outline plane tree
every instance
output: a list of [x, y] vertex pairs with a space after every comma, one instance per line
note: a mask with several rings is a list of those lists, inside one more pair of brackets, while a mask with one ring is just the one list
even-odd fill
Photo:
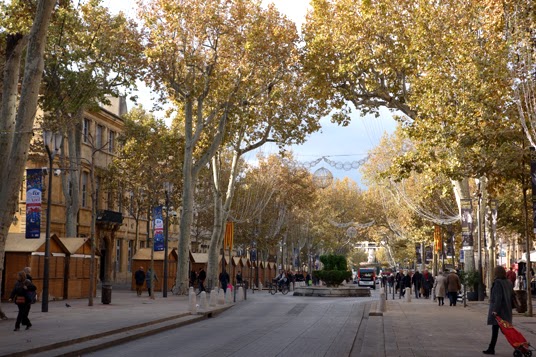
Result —
[[[36, 2], [13, 1], [9, 4], [0, 3], [0, 42], [2, 46], [0, 63], [2, 84], [0, 88], [0, 183], [0, 251], [0, 284], [4, 265], [6, 238], [14, 216], [18, 201], [18, 197], [23, 179], [31, 139], [33, 135], [34, 123], [36, 116], [39, 92], [44, 64], [44, 54], [47, 34], [51, 17], [57, 1], [49, 0], [41, 0]], [[5, 318], [4, 313], [0, 310], [0, 317]]]
[[[194, 199], [194, 188], [200, 172], [211, 160], [227, 139], [235, 135], [248, 137], [248, 145], [271, 133], [265, 131], [266, 127], [275, 125], [271, 120], [280, 121], [289, 120], [288, 125], [297, 125], [289, 122], [296, 119], [281, 116], [267, 117], [254, 110], [247, 116], [236, 115], [239, 108], [252, 108], [288, 88], [281, 88], [279, 83], [291, 84], [285, 78], [292, 65], [296, 43], [295, 29], [290, 22], [275, 11], [273, 5], [264, 10], [259, 1], [173, 1], [155, 0], [140, 4], [139, 15], [145, 25], [147, 36], [146, 54], [148, 58], [149, 70], [147, 80], [178, 112], [177, 120], [184, 135], [185, 145], [183, 164], [183, 187], [177, 275], [176, 285], [182, 293], [186, 293], [188, 285], [188, 251]], [[268, 122], [255, 129], [244, 130], [239, 124], [243, 119], [251, 128], [253, 119]]]

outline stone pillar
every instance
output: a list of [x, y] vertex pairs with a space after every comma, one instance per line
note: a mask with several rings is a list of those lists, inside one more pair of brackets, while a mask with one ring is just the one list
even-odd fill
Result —
[[223, 289], [220, 289], [218, 293], [218, 296], [217, 301], [218, 305], [224, 305], [225, 303], [225, 295], [223, 291]]
[[217, 305], [217, 301], [218, 295], [216, 288], [214, 288], [210, 294], [210, 298], [209, 305], [211, 307], [215, 307]]
[[205, 290], [200, 294], [200, 299], [199, 306], [200, 310], [205, 311], [208, 309], [208, 303]]
[[383, 291], [381, 294], [380, 292], [380, 298], [378, 306], [379, 311], [384, 312], [386, 311], [386, 295]]
[[197, 304], [195, 292], [191, 291], [190, 290], [189, 297], [189, 309], [191, 314], [193, 315], [197, 314]]
[[238, 287], [236, 298], [236, 301], [240, 301], [244, 300], [244, 291], [242, 286]]
[[409, 288], [405, 288], [405, 298], [406, 302], [411, 302], [411, 288], [407, 287]]

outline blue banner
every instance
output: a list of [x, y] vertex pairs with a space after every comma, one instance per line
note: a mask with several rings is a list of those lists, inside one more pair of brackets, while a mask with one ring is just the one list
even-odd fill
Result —
[[164, 236], [163, 227], [164, 229], [163, 217], [162, 206], [158, 206], [153, 208], [153, 214], [154, 222], [153, 220], [154, 234], [154, 251], [163, 251], [165, 247], [164, 246]]
[[26, 229], [25, 238], [36, 239], [40, 238], [41, 214], [42, 192], [42, 169], [27, 169], [26, 196]]

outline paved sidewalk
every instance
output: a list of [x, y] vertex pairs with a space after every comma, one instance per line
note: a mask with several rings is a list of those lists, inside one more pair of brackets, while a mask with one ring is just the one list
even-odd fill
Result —
[[[397, 298], [387, 301], [387, 310], [383, 315], [383, 333], [385, 349], [374, 355], [395, 356], [482, 356], [482, 350], [487, 349], [491, 335], [491, 327], [486, 324], [487, 320], [488, 301], [480, 302], [468, 302], [468, 306], [464, 308], [462, 303], [458, 301], [457, 306], [449, 306], [448, 299], [442, 307], [430, 299], [413, 299], [409, 302]], [[529, 342], [536, 344], [536, 318], [518, 314], [514, 309], [513, 324], [525, 337]], [[496, 350], [496, 356], [512, 356], [514, 351], [503, 335], [499, 334]]]
[[[8, 316], [9, 320], [0, 320], [0, 356], [12, 356], [35, 355], [40, 352], [49, 350], [52, 345], [59, 347], [71, 344], [75, 341], [91, 340], [98, 336], [100, 341], [112, 332], [117, 333], [121, 331], [127, 333], [135, 327], [141, 328], [145, 325], [155, 325], [156, 323], [182, 325], [192, 320], [206, 318], [205, 314], [192, 316], [189, 311], [188, 297], [169, 294], [167, 298], [163, 298], [161, 292], [157, 293], [154, 300], [149, 298], [146, 291], [142, 297], [137, 297], [136, 291], [113, 289], [111, 304], [105, 305], [101, 303], [100, 290], [93, 302], [95, 306], [89, 307], [87, 299], [66, 300], [49, 302], [49, 311], [45, 313], [41, 312], [41, 301], [31, 306], [30, 319], [33, 325], [27, 332], [22, 325], [20, 331], [13, 331], [18, 309], [14, 303], [1, 303], [2, 309]], [[224, 306], [220, 305], [214, 311], [220, 309]]]

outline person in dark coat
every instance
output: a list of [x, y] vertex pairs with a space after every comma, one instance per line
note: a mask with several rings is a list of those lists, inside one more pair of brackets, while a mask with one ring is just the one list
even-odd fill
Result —
[[227, 286], [229, 283], [230, 279], [229, 274], [225, 271], [227, 270], [223, 270], [220, 274], [219, 276], [219, 280], [223, 290], [224, 290], [224, 294], [225, 292], [226, 294]]
[[417, 269], [413, 275], [411, 279], [411, 281], [414, 287], [415, 291], [415, 298], [419, 298], [421, 296], [420, 291], [421, 286], [422, 288], [422, 273], [421, 275]]
[[496, 314], [504, 320], [512, 324], [512, 303], [513, 287], [510, 281], [506, 277], [506, 272], [503, 266], [497, 266], [494, 270], [494, 281], [491, 288], [490, 301], [488, 312], [487, 324], [492, 326], [492, 337], [488, 349], [483, 351], [483, 354], [487, 354], [494, 355], [496, 342], [497, 342], [498, 334], [500, 328], [495, 318]]
[[145, 281], [146, 277], [146, 275], [142, 266], [140, 266], [138, 270], [135, 273], [135, 280], [136, 286], [137, 296], [141, 296], [142, 295], [142, 291], [143, 285]]
[[238, 271], [236, 275], [236, 283], [241, 285], [243, 283], [243, 279], [242, 276], [241, 271]]
[[18, 314], [16, 320], [15, 327], [14, 331], [19, 331], [21, 323], [26, 326], [26, 330], [30, 329], [32, 325], [28, 317], [28, 315], [30, 310], [31, 302], [27, 295], [27, 291], [36, 291], [36, 287], [32, 283], [31, 281], [27, 279], [24, 271], [20, 271], [17, 275], [17, 280], [9, 298], [10, 302], [14, 301], [18, 308]]
[[422, 285], [424, 292], [424, 296], [427, 300], [429, 298], [431, 290], [434, 285], [434, 279], [432, 275], [427, 271], [429, 270], [424, 270], [423, 274], [422, 275]]
[[198, 281], [199, 289], [198, 293], [199, 295], [202, 291], [206, 291], [205, 287], [204, 286], [204, 282], [206, 278], [206, 273], [203, 267], [199, 269], [198, 277]]

